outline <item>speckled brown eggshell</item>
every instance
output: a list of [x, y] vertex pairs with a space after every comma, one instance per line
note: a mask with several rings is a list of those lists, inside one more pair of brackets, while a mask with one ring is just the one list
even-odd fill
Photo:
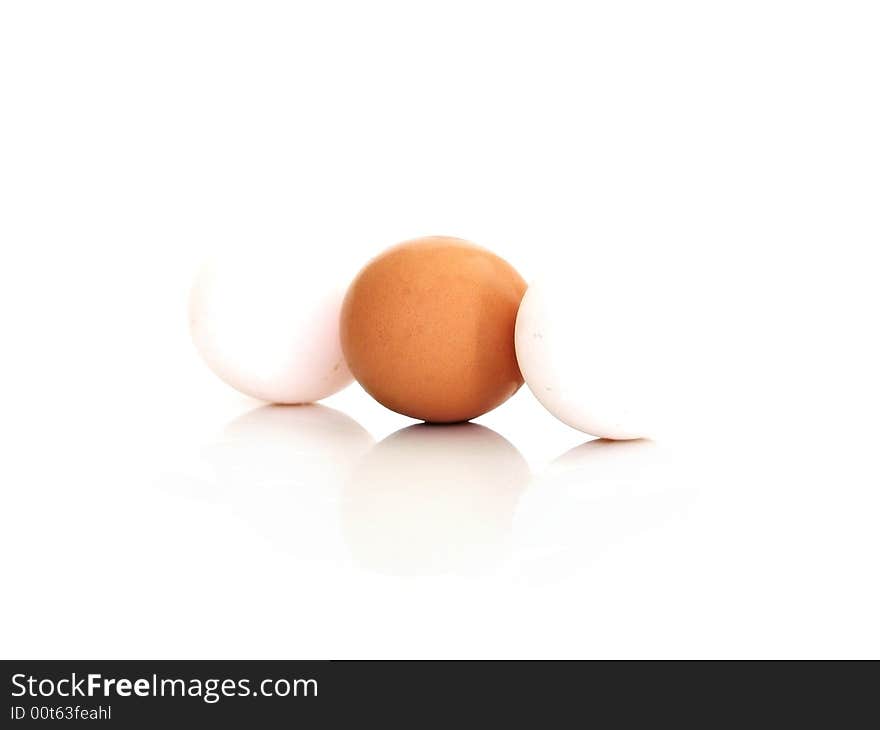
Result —
[[490, 251], [460, 239], [436, 236], [407, 241], [387, 250], [367, 264], [350, 285], [341, 310], [340, 333], [343, 352], [353, 375], [369, 394], [391, 410], [428, 422], [441, 423], [467, 421], [495, 408], [512, 396], [524, 382], [515, 357], [514, 330], [518, 307], [527, 285], [513, 267]]

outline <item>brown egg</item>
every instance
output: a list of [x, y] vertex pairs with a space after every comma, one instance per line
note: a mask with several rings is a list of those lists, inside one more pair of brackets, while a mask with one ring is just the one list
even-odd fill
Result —
[[351, 372], [370, 395], [390, 409], [421, 420], [440, 423], [470, 420], [498, 406], [515, 393], [523, 381], [515, 356], [514, 329], [518, 307], [526, 289], [526, 283], [508, 263], [487, 250], [460, 239], [436, 236], [413, 240], [394, 246], [371, 261], [356, 277], [346, 295], [341, 312], [340, 333], [343, 351]]

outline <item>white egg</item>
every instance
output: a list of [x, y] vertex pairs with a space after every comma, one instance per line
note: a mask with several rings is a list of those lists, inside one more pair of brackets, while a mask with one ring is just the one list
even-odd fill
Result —
[[652, 293], [656, 288], [641, 285], [639, 276], [628, 266], [609, 269], [597, 264], [595, 269], [554, 275], [531, 284], [520, 305], [515, 332], [517, 358], [525, 381], [534, 395], [556, 418], [585, 433], [611, 439], [630, 439], [656, 436], [659, 394], [663, 387], [663, 318]]
[[193, 340], [201, 356], [214, 373], [234, 388], [257, 399], [282, 404], [307, 403], [322, 399], [342, 389], [353, 380], [344, 360], [339, 339], [338, 320], [346, 282], [330, 270], [305, 263], [302, 256], [279, 249], [255, 249], [234, 253], [223, 253], [208, 261], [197, 275], [190, 297], [190, 327]]

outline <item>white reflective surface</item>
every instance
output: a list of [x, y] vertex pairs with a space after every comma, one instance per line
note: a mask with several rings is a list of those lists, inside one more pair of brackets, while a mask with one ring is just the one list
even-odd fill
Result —
[[[543, 413], [525, 390], [479, 425], [419, 426], [380, 408], [355, 386], [325, 406], [256, 407], [194, 370], [193, 390], [178, 403], [159, 393], [138, 405], [91, 398], [75, 411], [34, 406], [19, 413], [30, 438], [6, 457], [2, 541], [3, 574], [10, 596], [3, 609], [7, 628], [41, 622], [38, 636], [10, 628], [2, 636], [9, 656], [306, 657], [363, 656], [648, 656], [869, 654], [877, 648], [875, 560], [877, 553], [877, 467], [870, 444], [834, 440], [738, 438], [731, 434], [666, 443], [587, 441]], [[803, 646], [804, 632], [841, 611], [849, 620]]]
[[[880, 439], [879, 134], [877, 3], [710, 3], [444, 2], [241, 3], [0, 2], [0, 303], [2, 307], [0, 502], [0, 657], [62, 658], [591, 657], [880, 657]], [[632, 335], [635, 371], [669, 365], [680, 382], [661, 384], [666, 416], [686, 426], [671, 439], [620, 445], [592, 441], [548, 415], [526, 388], [474, 425], [429, 430], [382, 408], [354, 384], [316, 407], [266, 410], [227, 387], [202, 364], [189, 339], [186, 305], [197, 264], [217, 248], [283, 247], [300, 263], [279, 274], [297, 300], [322, 296], [316, 268], [342, 267], [342, 288], [368, 259], [392, 243], [430, 233], [463, 237], [494, 250], [531, 281], [553, 270], [604, 283], [608, 298], [573, 297], [566, 344], [591, 356], [590, 323], [602, 321], [607, 347]], [[632, 310], [663, 317], [650, 348], [610, 305], [617, 291], [630, 291]], [[652, 284], [625, 287], [632, 267]], [[603, 394], [601, 372], [584, 386]]]

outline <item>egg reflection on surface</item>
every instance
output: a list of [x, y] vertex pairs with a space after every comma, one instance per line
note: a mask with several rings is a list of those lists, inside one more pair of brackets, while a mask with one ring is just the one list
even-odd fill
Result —
[[358, 460], [375, 442], [363, 427], [345, 413], [322, 405], [311, 404], [296, 406], [271, 405], [255, 408], [227, 424], [219, 442], [208, 448], [207, 452], [218, 473], [228, 481], [248, 483], [253, 486], [277, 482], [322, 488], [340, 486]]
[[514, 524], [517, 546], [527, 557], [522, 566], [523, 574], [540, 583], [554, 582], [578, 573], [588, 568], [610, 549], [683, 515], [694, 494], [674, 455], [668, 448], [649, 440], [616, 440], [594, 439], [572, 449], [557, 458], [536, 476], [520, 504]]
[[520, 496], [531, 475], [524, 459], [510, 443], [489, 428], [473, 424], [434, 426], [419, 424], [400, 430], [373, 447], [359, 463], [344, 490], [342, 511], [343, 531], [354, 557], [365, 567], [381, 573], [404, 575], [431, 575], [451, 573], [484, 573], [496, 565], [509, 553], [513, 515]]
[[345, 555], [339, 540], [338, 501], [341, 489], [358, 461], [375, 443], [369, 433], [350, 417], [336, 410], [320, 405], [276, 406], [258, 407], [229, 423], [220, 438], [204, 448], [202, 456], [212, 469], [217, 497], [229, 505], [277, 549], [315, 560], [340, 559]]

